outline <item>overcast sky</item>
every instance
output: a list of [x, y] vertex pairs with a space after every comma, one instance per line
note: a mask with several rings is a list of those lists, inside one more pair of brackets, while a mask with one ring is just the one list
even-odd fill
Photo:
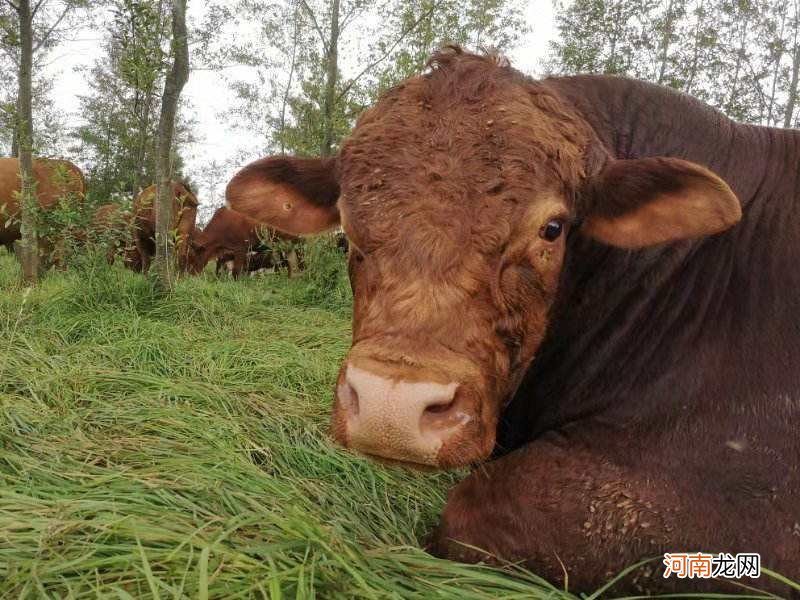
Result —
[[[205, 166], [215, 161], [223, 163], [231, 159], [242, 149], [253, 147], [256, 137], [235, 129], [219, 115], [233, 103], [233, 95], [219, 74], [209, 71], [198, 70], [193, 71], [183, 94], [190, 99], [197, 124], [195, 135], [198, 141], [189, 148], [187, 154], [187, 174], [199, 184], [198, 196], [203, 206], [220, 204], [225, 183], [241, 165], [232, 165], [217, 186], [211, 186], [200, 176]], [[83, 74], [76, 74], [76, 67], [90, 66], [102, 52], [104, 31], [88, 28], [76, 34], [76, 39], [63, 45], [52, 55], [48, 68], [55, 81], [55, 94], [59, 107], [68, 114], [68, 123], [75, 125], [81, 121], [78, 96], [87, 93]], [[509, 54], [513, 66], [529, 74], [536, 74], [540, 63], [554, 34], [552, 0], [530, 0], [526, 10], [526, 18], [530, 32], [521, 39], [517, 48]], [[198, 23], [205, 13], [205, 2], [189, 1], [189, 20]], [[254, 155], [247, 157], [245, 163], [260, 157]]]

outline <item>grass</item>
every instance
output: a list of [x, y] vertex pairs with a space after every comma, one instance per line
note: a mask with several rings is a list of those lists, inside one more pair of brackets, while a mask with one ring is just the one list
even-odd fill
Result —
[[231, 597], [410, 598], [574, 598], [524, 571], [463, 565], [435, 559], [419, 549], [440, 514], [449, 486], [462, 474], [415, 473], [374, 464], [336, 448], [326, 433], [334, 380], [349, 343], [349, 300], [342, 284], [326, 296], [309, 281], [288, 281], [279, 275], [233, 282], [206, 276], [181, 280], [171, 298], [158, 298], [147, 279], [119, 268], [93, 267], [49, 275], [35, 290], [22, 289], [13, 259], [0, 253], [0, 597], [227, 598]]

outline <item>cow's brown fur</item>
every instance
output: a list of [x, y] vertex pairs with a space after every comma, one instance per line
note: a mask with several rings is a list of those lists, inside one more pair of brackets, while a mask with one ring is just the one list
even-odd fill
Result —
[[114, 263], [116, 256], [121, 256], [126, 267], [139, 272], [141, 268], [140, 257], [133, 240], [132, 213], [123, 209], [121, 205], [114, 203], [108, 203], [97, 208], [91, 222], [94, 238], [107, 246], [107, 259], [110, 265]]
[[[39, 205], [44, 209], [50, 208], [61, 198], [68, 194], [73, 194], [78, 201], [82, 201], [86, 188], [84, 176], [77, 166], [67, 160], [43, 159], [35, 159], [34, 164], [34, 177]], [[0, 244], [10, 249], [13, 243], [20, 238], [19, 219], [19, 208], [17, 196], [21, 188], [19, 174], [19, 162], [17, 158], [0, 158]], [[64, 168], [68, 177], [63, 182], [56, 172], [60, 168]]]
[[[800, 568], [800, 379], [793, 365], [800, 363], [800, 270], [800, 132], [739, 126], [693, 99], [656, 86], [611, 77], [580, 77], [532, 81], [494, 59], [454, 51], [435, 56], [431, 73], [411, 79], [385, 94], [359, 121], [335, 163], [280, 157], [255, 162], [229, 183], [230, 206], [246, 205], [294, 233], [340, 219], [352, 245], [349, 258], [354, 296], [353, 348], [348, 358], [381, 377], [404, 381], [459, 382], [466, 393], [455, 398], [479, 417], [461, 436], [444, 444], [437, 460], [443, 467], [483, 457], [494, 448], [497, 458], [454, 487], [430, 549], [439, 555], [471, 562], [487, 557], [478, 547], [504, 559], [519, 560], [545, 577], [587, 592], [640, 559], [681, 551], [760, 552], [764, 565], [798, 579]], [[616, 584], [619, 592], [732, 589], [721, 581], [663, 579], [658, 561]], [[555, 243], [545, 243], [535, 233], [553, 216], [565, 217], [573, 229]], [[333, 435], [348, 444], [342, 408], [336, 403]], [[763, 576], [755, 585], [787, 594], [787, 589]], [[315, 184], [327, 168], [330, 190], [322, 195]]]
[[[221, 207], [214, 214], [202, 232], [192, 240], [195, 256], [191, 269], [194, 273], [200, 272], [210, 260], [226, 255], [233, 261], [232, 275], [237, 278], [245, 269], [249, 269], [249, 253], [258, 249], [262, 249], [271, 254], [272, 250], [264, 247], [268, 239], [291, 240], [297, 237], [284, 234], [268, 228], [258, 221], [227, 207]], [[262, 266], [267, 264], [263, 261], [258, 261]]]
[[[186, 270], [191, 260], [190, 254], [191, 248], [190, 240], [195, 228], [198, 202], [196, 197], [186, 184], [172, 181], [173, 215], [170, 229], [175, 232], [177, 240], [175, 250], [180, 270]], [[143, 190], [134, 200], [133, 206], [134, 218], [134, 242], [139, 258], [138, 262], [141, 266], [141, 270], [146, 273], [149, 269], [152, 259], [155, 254], [155, 211], [154, 202], [156, 194], [156, 185], [151, 185]]]

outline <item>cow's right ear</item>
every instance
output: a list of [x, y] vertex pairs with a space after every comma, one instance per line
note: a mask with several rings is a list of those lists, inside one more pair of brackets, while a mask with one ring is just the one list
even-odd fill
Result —
[[334, 227], [339, 223], [339, 212], [337, 206], [339, 186], [336, 174], [336, 158], [320, 158], [304, 159], [282, 156], [263, 158], [248, 165], [235, 175], [226, 188], [226, 201], [229, 207], [275, 229], [294, 235], [306, 235], [318, 233]]

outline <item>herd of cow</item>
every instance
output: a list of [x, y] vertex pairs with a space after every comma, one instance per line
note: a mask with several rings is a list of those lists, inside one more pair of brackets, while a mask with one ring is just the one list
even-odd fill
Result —
[[[197, 228], [198, 199], [187, 183], [173, 181], [170, 191], [172, 199], [172, 219], [170, 228], [174, 238], [178, 269], [182, 272], [196, 274], [202, 272], [210, 261], [216, 260], [216, 272], [229, 271], [235, 279], [243, 273], [269, 269], [286, 269], [290, 276], [303, 268], [302, 252], [296, 245], [298, 238], [267, 226], [250, 215], [224, 206], [218, 209], [203, 229]], [[151, 185], [137, 194], [129, 211], [116, 202], [99, 206], [94, 212], [87, 227], [70, 235], [82, 243], [89, 239], [101, 240], [108, 248], [108, 259], [111, 264], [119, 257], [128, 268], [138, 272], [147, 272], [155, 254], [155, 209], [156, 185]], [[34, 177], [39, 205], [43, 211], [51, 210], [66, 198], [80, 204], [86, 192], [85, 178], [78, 167], [66, 160], [41, 159], [34, 162]], [[19, 207], [19, 161], [14, 158], [0, 158], [0, 242], [11, 252], [20, 236]], [[58, 241], [45, 238], [39, 241], [44, 255], [51, 256], [58, 247]], [[338, 242], [339, 247], [346, 250], [346, 241], [341, 235]]]

